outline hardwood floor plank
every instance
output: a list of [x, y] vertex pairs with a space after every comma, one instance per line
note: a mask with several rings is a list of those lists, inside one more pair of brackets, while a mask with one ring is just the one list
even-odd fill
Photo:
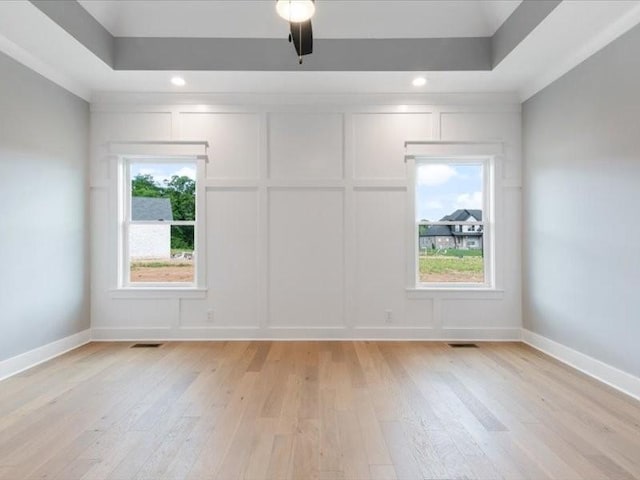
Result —
[[139, 480], [154, 480], [164, 477], [168, 470], [173, 460], [179, 451], [181, 446], [195, 426], [199, 419], [196, 417], [191, 417], [183, 416], [177, 421], [175, 426], [162, 440], [158, 447], [142, 466], [135, 478]]
[[347, 364], [349, 374], [351, 381], [351, 386], [355, 388], [365, 387], [366, 383], [365, 376], [355, 349], [352, 342], [342, 342], [344, 357]]
[[290, 366], [280, 358], [274, 359], [273, 363], [276, 373], [273, 377], [269, 388], [269, 392], [262, 407], [261, 416], [271, 418], [277, 418], [280, 416], [283, 406], [288, 378], [291, 371]]
[[245, 471], [243, 479], [247, 480], [267, 480], [267, 470], [272, 454], [275, 437], [273, 431], [274, 419], [265, 424], [261, 424], [253, 443], [253, 447]]
[[367, 478], [369, 474], [369, 465], [364, 445], [364, 441], [358, 420], [357, 414], [353, 411], [339, 411], [337, 415], [339, 436], [340, 440], [340, 454], [342, 457], [342, 469], [347, 479]]
[[317, 447], [319, 440], [319, 434], [318, 421], [306, 418], [300, 420], [294, 435], [293, 444], [292, 459], [288, 476], [291, 480], [304, 479], [315, 480], [319, 479], [319, 453]]
[[637, 478], [609, 458], [604, 455], [589, 455], [586, 459], [602, 473], [602, 478], [613, 480], [633, 480]]
[[445, 382], [458, 397], [460, 400], [476, 417], [488, 431], [507, 431], [507, 427], [490, 412], [465, 386], [455, 375], [449, 372], [445, 372], [440, 374]]
[[89, 446], [85, 452], [78, 457], [77, 461], [91, 463], [89, 469], [81, 476], [81, 480], [105, 480], [110, 474], [124, 459], [132, 450], [144, 440], [145, 436], [145, 432], [125, 432], [109, 431], [93, 444]]
[[391, 465], [392, 463], [384, 438], [382, 431], [371, 402], [371, 392], [367, 389], [359, 389], [355, 396], [356, 400], [356, 412], [361, 432], [363, 445], [368, 461], [369, 465]]
[[289, 472], [293, 447], [293, 434], [282, 435], [284, 434], [279, 434], [274, 436], [274, 441], [268, 465], [266, 467], [267, 471], [266, 478], [270, 480], [275, 480], [286, 479]]
[[256, 381], [258, 375], [254, 373], [247, 373], [242, 375], [231, 399], [226, 407], [218, 406], [222, 413], [219, 421], [209, 437], [205, 441], [195, 462], [187, 477], [192, 480], [211, 479], [215, 478], [230, 447], [233, 438], [242, 420], [243, 415], [249, 405], [249, 397]]
[[453, 349], [441, 342], [319, 342], [237, 341], [233, 342], [168, 342], [156, 349], [130, 349], [130, 342], [89, 344], [0, 383], [0, 480], [112, 480], [116, 479], [193, 480], [372, 480], [450, 479], [579, 480], [640, 480], [640, 403], [520, 343], [480, 343], [478, 349]]
[[195, 426], [181, 444], [176, 446], [177, 450], [174, 457], [168, 467], [164, 476], [168, 480], [183, 480], [187, 478], [198, 458], [202, 455], [205, 443], [209, 439], [216, 427], [219, 423], [222, 416], [222, 409], [216, 406], [211, 412], [199, 418]]
[[256, 352], [251, 362], [247, 368], [247, 372], [260, 372], [264, 365], [269, 354], [270, 350], [272, 346], [272, 342], [258, 342]]
[[320, 472], [334, 472], [343, 471], [342, 460], [343, 453], [340, 447], [339, 424], [335, 401], [336, 395], [335, 389], [321, 389], [320, 394], [320, 438], [319, 442], [320, 450], [319, 466]]
[[55, 477], [50, 477], [48, 474], [47, 477], [40, 477], [43, 478], [54, 478], [54, 480], [80, 480], [93, 466], [99, 462], [98, 460], [94, 459], [88, 459], [84, 458], [71, 463], [67, 464], [65, 468]]
[[[28, 461], [23, 461], [20, 468], [14, 469], [13, 474], [17, 478], [54, 478], [59, 476], [65, 471], [69, 471], [69, 466], [78, 463], [75, 461], [80, 454], [86, 447], [87, 444], [95, 440], [100, 434], [100, 432], [92, 431], [83, 431], [73, 441], [56, 446], [52, 445], [47, 454], [36, 457]], [[84, 471], [91, 466], [84, 462], [80, 462], [80, 469], [73, 468], [70, 470]]]
[[381, 426], [390, 454], [397, 477], [403, 480], [416, 480], [424, 478], [422, 473], [415, 459], [410, 451], [410, 447], [402, 427], [399, 422], [382, 422]]
[[[240, 421], [235, 432], [230, 438], [229, 446], [216, 477], [222, 480], [236, 478], [241, 478], [245, 476], [251, 455], [255, 452], [260, 436], [268, 425], [273, 432], [273, 427], [277, 423], [272, 419], [264, 421], [259, 418], [259, 414], [267, 397], [269, 384], [275, 375], [272, 365], [264, 366], [263, 374], [257, 375], [251, 391], [247, 398], [247, 404]], [[245, 375], [255, 375], [253, 372]]]
[[106, 478], [109, 480], [119, 480], [124, 478], [135, 479], [139, 472], [147, 462], [161, 446], [167, 436], [172, 437], [180, 434], [180, 431], [184, 428], [182, 420], [185, 406], [176, 406], [168, 409], [163, 412], [163, 421], [159, 423], [153, 430], [148, 431], [141, 437], [141, 441], [134, 446], [124, 457], [120, 463], [112, 470]]
[[370, 476], [371, 480], [399, 480], [394, 469], [393, 465], [389, 464], [390, 465], [370, 465]]

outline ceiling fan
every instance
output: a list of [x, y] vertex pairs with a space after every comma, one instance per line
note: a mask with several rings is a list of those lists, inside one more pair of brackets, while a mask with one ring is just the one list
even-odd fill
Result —
[[279, 15], [290, 23], [290, 27], [289, 42], [293, 44], [299, 60], [299, 64], [303, 63], [303, 56], [313, 53], [313, 36], [311, 18], [315, 12], [315, 0], [276, 0], [276, 10]]

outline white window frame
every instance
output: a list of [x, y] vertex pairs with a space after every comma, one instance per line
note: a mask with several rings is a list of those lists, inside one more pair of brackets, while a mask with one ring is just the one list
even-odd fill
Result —
[[[117, 290], [124, 291], [191, 291], [205, 289], [205, 257], [204, 253], [205, 239], [204, 235], [205, 203], [205, 158], [197, 155], [151, 155], [137, 154], [135, 155], [119, 155], [117, 163], [117, 219], [118, 223], [117, 282]], [[130, 165], [133, 163], [147, 163], [151, 164], [166, 163], [181, 163], [194, 165], [196, 170], [196, 221], [134, 221], [130, 219], [131, 186]], [[129, 228], [131, 224], [148, 225], [194, 225], [194, 282], [130, 282], [129, 243]]]
[[[433, 155], [426, 155], [414, 154], [406, 157], [408, 168], [409, 214], [408, 231], [411, 256], [409, 276], [410, 280], [408, 288], [412, 290], [456, 290], [460, 291], [491, 290], [496, 290], [495, 245], [495, 187], [496, 155], [470, 154], [464, 154], [464, 147], [461, 154], [447, 155], [445, 149], [440, 149], [441, 153]], [[417, 204], [416, 192], [417, 186], [417, 177], [416, 172], [418, 165], [433, 164], [470, 165], [483, 165], [483, 219], [479, 222], [420, 222], [416, 220]], [[433, 225], [483, 225], [483, 237], [484, 283], [435, 282], [421, 282], [419, 272], [419, 226], [424, 224]]]

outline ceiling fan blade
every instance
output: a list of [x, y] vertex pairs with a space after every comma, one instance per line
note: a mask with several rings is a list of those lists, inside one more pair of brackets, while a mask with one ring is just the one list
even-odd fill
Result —
[[306, 20], [308, 21], [297, 23], [290, 22], [290, 27], [291, 37], [296, 51], [299, 57], [313, 53], [313, 37], [311, 20]]

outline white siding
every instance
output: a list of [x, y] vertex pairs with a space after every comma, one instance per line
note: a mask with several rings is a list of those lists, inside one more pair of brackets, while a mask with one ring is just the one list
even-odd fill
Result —
[[130, 225], [130, 231], [129, 252], [131, 260], [142, 259], [166, 259], [170, 258], [170, 225]]

